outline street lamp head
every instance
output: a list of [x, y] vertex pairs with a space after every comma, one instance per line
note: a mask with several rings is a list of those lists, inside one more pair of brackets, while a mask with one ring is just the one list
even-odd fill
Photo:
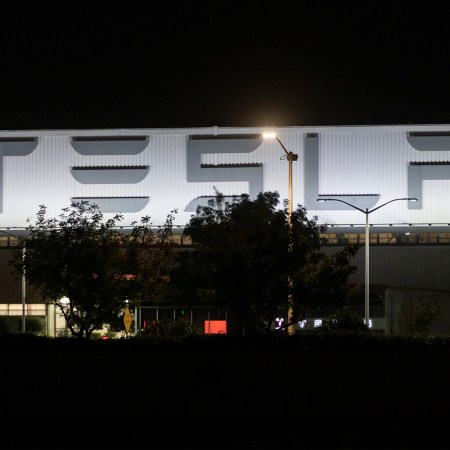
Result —
[[293, 152], [288, 151], [275, 132], [264, 132], [261, 136], [265, 139], [275, 139], [280, 145], [285, 153], [287, 160], [291, 163], [298, 160], [298, 155], [293, 153]]

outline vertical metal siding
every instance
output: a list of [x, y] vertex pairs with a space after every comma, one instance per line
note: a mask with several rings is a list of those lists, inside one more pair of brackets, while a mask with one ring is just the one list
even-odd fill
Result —
[[[63, 207], [68, 206], [71, 197], [118, 197], [149, 196], [148, 205], [140, 212], [126, 214], [126, 221], [138, 220], [142, 215], [150, 215], [155, 224], [161, 224], [171, 209], [178, 208], [176, 223], [183, 225], [189, 220], [191, 212], [185, 211], [186, 206], [197, 197], [212, 195], [214, 186], [227, 195], [238, 195], [249, 190], [248, 181], [235, 181], [187, 182], [186, 142], [190, 134], [205, 133], [205, 129], [175, 130], [109, 130], [108, 134], [123, 135], [137, 134], [149, 136], [149, 144], [141, 153], [130, 155], [83, 155], [75, 151], [70, 142], [71, 136], [107, 134], [104, 130], [74, 131], [41, 131], [21, 133], [38, 137], [38, 146], [29, 156], [3, 156], [4, 173], [2, 183], [3, 211], [0, 215], [0, 226], [25, 226], [25, 220], [35, 214], [39, 204], [46, 204], [51, 215], [57, 215]], [[303, 182], [305, 169], [304, 160], [304, 138], [306, 133], [314, 132], [319, 134], [319, 194], [380, 194], [379, 204], [395, 198], [407, 196], [408, 163], [412, 161], [450, 161], [450, 150], [418, 151], [407, 142], [408, 130], [427, 129], [433, 130], [438, 127], [387, 126], [382, 127], [336, 127], [310, 128], [294, 127], [280, 129], [279, 137], [287, 149], [299, 155], [298, 161], [293, 163], [293, 185], [294, 205], [305, 202]], [[408, 209], [406, 202], [395, 202], [375, 212], [370, 218], [371, 223], [379, 224], [394, 223], [450, 223], [450, 212], [447, 199], [450, 192], [450, 180], [423, 180], [423, 209]], [[206, 164], [262, 164], [264, 190], [278, 191], [282, 200], [288, 198], [288, 163], [284, 158], [284, 152], [276, 140], [262, 142], [257, 149], [249, 153], [205, 153], [202, 157]], [[138, 183], [118, 184], [85, 184], [77, 182], [71, 175], [70, 168], [74, 166], [106, 166], [144, 165], [150, 167], [148, 176]], [[354, 210], [335, 210], [328, 204], [326, 209], [309, 210], [310, 215], [318, 215], [319, 222], [341, 224], [364, 224], [364, 214]], [[258, 128], [244, 129], [216, 129], [219, 133], [260, 133]], [[9, 136], [12, 132], [0, 132], [0, 136]], [[449, 127], [440, 128], [449, 131]]]
[[[320, 134], [320, 191], [329, 194], [381, 194], [379, 205], [394, 198], [408, 197], [407, 185], [408, 163], [412, 161], [450, 161], [450, 151], [436, 151], [418, 152], [409, 145], [406, 139], [406, 131], [397, 131], [393, 131], [332, 132]], [[450, 180], [424, 180], [423, 202], [426, 207], [421, 210], [408, 210], [406, 202], [396, 202], [382, 208], [371, 216], [371, 222], [376, 223], [448, 223], [449, 217], [448, 206], [445, 206], [447, 196], [450, 194]], [[318, 211], [319, 217], [323, 216], [330, 223], [364, 223], [364, 215], [354, 211], [337, 211], [323, 215]]]
[[[450, 291], [450, 246], [446, 245], [438, 246], [417, 245], [407, 246], [370, 246], [370, 285], [387, 285], [400, 288], [406, 287], [411, 288]], [[352, 263], [358, 267], [357, 271], [351, 276], [350, 281], [364, 285], [365, 281], [365, 249], [363, 245], [357, 254]], [[334, 253], [339, 248], [333, 247], [327, 247], [323, 249], [326, 254]]]

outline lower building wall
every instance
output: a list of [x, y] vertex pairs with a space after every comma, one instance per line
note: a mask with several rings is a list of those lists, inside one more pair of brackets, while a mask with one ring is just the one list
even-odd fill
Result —
[[[410, 334], [423, 333], [435, 336], [450, 336], [450, 291], [426, 290], [390, 287], [386, 287], [383, 295], [384, 307], [384, 316], [372, 317], [370, 325], [373, 330], [387, 334]], [[226, 312], [220, 310], [204, 308], [194, 308], [188, 311], [184, 308], [178, 307], [155, 308], [143, 307], [134, 312], [133, 320], [137, 329], [142, 329], [145, 320], [153, 321], [162, 318], [177, 318], [181, 312], [187, 316], [193, 324], [202, 330], [208, 321], [226, 320], [228, 331], [232, 331], [233, 321], [231, 317], [227, 318]], [[24, 318], [28, 320], [33, 317], [42, 318], [45, 325], [41, 333], [51, 337], [66, 335], [67, 331], [65, 319], [55, 306], [51, 304], [26, 304], [23, 311], [23, 304], [15, 303], [13, 304], [0, 304], [0, 317], [7, 317]], [[296, 325], [296, 330], [311, 329], [320, 325], [321, 321], [327, 317], [314, 316]], [[275, 321], [272, 328], [276, 328], [281, 325]], [[29, 329], [24, 331], [35, 331]], [[103, 333], [109, 331], [105, 329]]]
[[[439, 290], [450, 291], [450, 245], [372, 245], [370, 249], [370, 285], [383, 285], [428, 290]], [[351, 262], [356, 268], [355, 273], [350, 276], [350, 283], [365, 284], [365, 249], [363, 245]], [[328, 255], [344, 248], [340, 246], [325, 246], [320, 250]]]
[[[63, 316], [53, 304], [48, 304], [40, 303], [34, 304], [8, 303], [6, 304], [0, 304], [0, 317], [22, 318], [22, 324], [25, 318], [25, 332], [29, 331], [36, 332], [35, 328], [27, 329], [26, 325], [30, 318], [41, 318], [43, 323], [41, 331], [36, 333], [54, 337], [59, 336], [65, 332], [66, 326], [66, 322]], [[16, 331], [23, 331], [21, 328]]]

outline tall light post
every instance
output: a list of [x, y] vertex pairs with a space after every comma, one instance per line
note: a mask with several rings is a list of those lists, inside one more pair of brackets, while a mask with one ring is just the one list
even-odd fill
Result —
[[369, 327], [369, 293], [370, 295], [369, 286], [369, 222], [368, 220], [369, 214], [377, 210], [390, 203], [397, 201], [417, 201], [417, 198], [396, 198], [389, 201], [381, 205], [370, 210], [368, 208], [364, 209], [358, 207], [345, 201], [340, 199], [328, 198], [321, 198], [317, 199], [318, 202], [335, 201], [343, 203], [365, 214], [365, 297], [365, 322], [367, 327]]
[[[293, 248], [292, 235], [292, 223], [291, 219], [293, 207], [293, 185], [292, 181], [293, 177], [292, 174], [293, 162], [298, 160], [298, 154], [288, 151], [276, 134], [273, 132], [263, 132], [263, 138], [268, 139], [276, 139], [286, 154], [281, 159], [287, 159], [288, 163], [288, 232], [289, 236], [288, 251], [292, 252]], [[288, 328], [288, 334], [292, 335], [295, 334], [295, 327], [293, 321], [294, 317], [293, 310], [293, 300], [292, 293], [293, 281], [290, 275], [288, 277], [288, 314], [287, 318]]]

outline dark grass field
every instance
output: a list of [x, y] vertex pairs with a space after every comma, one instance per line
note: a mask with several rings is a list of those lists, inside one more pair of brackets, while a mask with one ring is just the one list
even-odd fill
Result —
[[136, 340], [80, 342], [73, 339], [54, 340], [23, 336], [0, 336], [1, 378], [2, 399], [1, 406], [2, 448], [309, 448], [450, 448], [450, 345], [445, 339], [424, 341], [399, 338], [362, 337], [335, 335], [324, 337], [288, 337], [276, 339], [256, 339], [225, 336], [178, 341]]

